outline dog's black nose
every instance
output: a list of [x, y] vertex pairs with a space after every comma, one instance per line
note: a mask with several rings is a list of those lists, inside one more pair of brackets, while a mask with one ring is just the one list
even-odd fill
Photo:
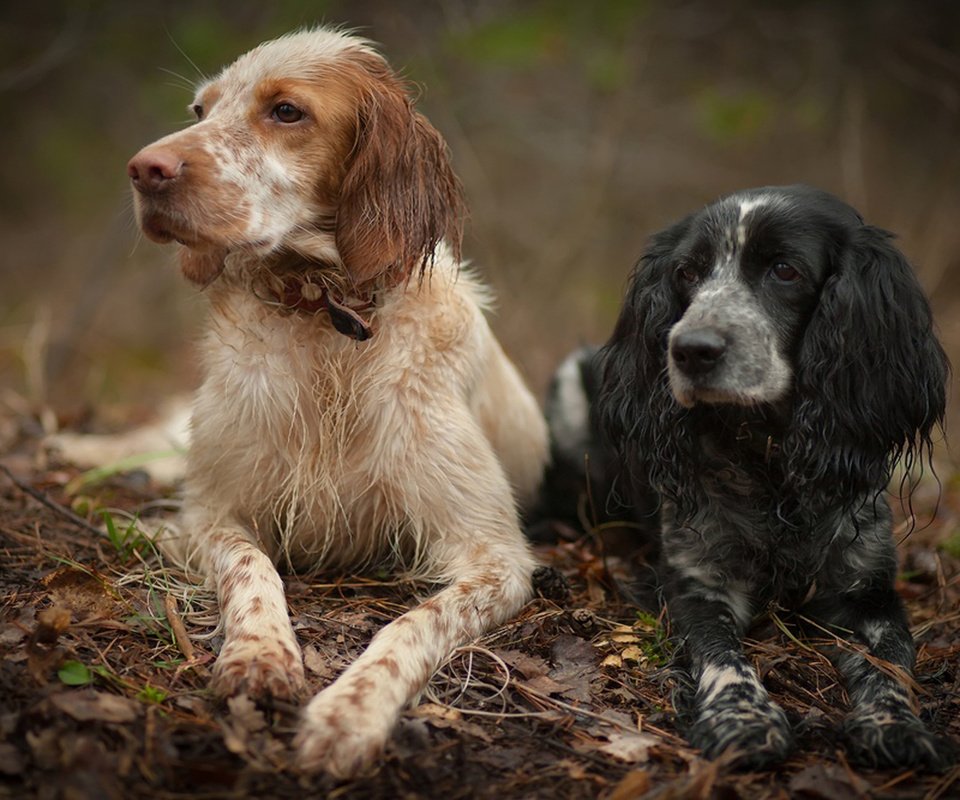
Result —
[[722, 357], [726, 349], [726, 341], [717, 333], [709, 328], [682, 332], [672, 339], [670, 347], [671, 357], [678, 368], [688, 376], [698, 376], [706, 374], [714, 368]]

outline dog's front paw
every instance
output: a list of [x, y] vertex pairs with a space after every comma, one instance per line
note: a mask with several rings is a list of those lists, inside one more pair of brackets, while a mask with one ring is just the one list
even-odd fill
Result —
[[909, 768], [936, 772], [945, 770], [956, 762], [957, 754], [955, 746], [948, 740], [934, 735], [909, 709], [876, 707], [859, 708], [844, 721], [843, 730], [847, 750], [851, 760], [859, 766], [875, 769], [894, 768]]
[[373, 698], [348, 687], [344, 689], [335, 684], [315, 697], [306, 708], [294, 745], [297, 751], [297, 765], [305, 772], [324, 771], [338, 779], [347, 779], [367, 770], [382, 752], [398, 714], [388, 707], [381, 707]]
[[714, 759], [723, 756], [730, 759], [731, 765], [739, 769], [753, 769], [760, 768], [783, 761], [793, 748], [794, 740], [790, 724], [781, 708], [769, 700], [762, 700], [752, 703], [741, 699], [723, 703], [722, 695], [716, 702], [700, 710], [696, 721], [688, 732], [690, 744], [700, 749], [704, 757]]
[[243, 693], [258, 699], [270, 697], [282, 700], [294, 700], [301, 696], [306, 688], [302, 657], [298, 647], [284, 642], [259, 640], [233, 640], [225, 643], [213, 668], [212, 690], [220, 697], [229, 697]]

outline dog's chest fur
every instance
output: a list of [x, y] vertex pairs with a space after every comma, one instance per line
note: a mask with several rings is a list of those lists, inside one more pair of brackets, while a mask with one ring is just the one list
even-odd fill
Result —
[[809, 498], [802, 498], [795, 492], [779, 458], [776, 440], [761, 427], [762, 435], [753, 434], [752, 439], [705, 433], [696, 438], [702, 461], [699, 471], [690, 473], [687, 498], [693, 500], [686, 515], [680, 515], [672, 505], [665, 502], [663, 534], [664, 555], [671, 566], [717, 587], [734, 585], [754, 598], [756, 611], [770, 603], [796, 609], [818, 584], [845, 581], [863, 558], [863, 545], [868, 544], [878, 523], [888, 512], [885, 502], [879, 499], [859, 510], [856, 526], [850, 514], [829, 506], [813, 507]]
[[[470, 280], [455, 281], [452, 272], [437, 268], [429, 283], [389, 291], [373, 315], [374, 337], [362, 343], [336, 332], [326, 314], [281, 313], [228, 280], [211, 291], [211, 318], [202, 349], [206, 377], [197, 397], [187, 487], [196, 496], [215, 496], [217, 506], [232, 509], [242, 523], [254, 527], [267, 550], [282, 555], [295, 565], [354, 566], [382, 559], [385, 552], [410, 565], [421, 538], [408, 513], [418, 477], [409, 457], [427, 447], [433, 434], [430, 410], [444, 404], [444, 397], [426, 396], [428, 389], [469, 392], [479, 370], [473, 337], [483, 318]], [[429, 388], [421, 378], [430, 375]]]

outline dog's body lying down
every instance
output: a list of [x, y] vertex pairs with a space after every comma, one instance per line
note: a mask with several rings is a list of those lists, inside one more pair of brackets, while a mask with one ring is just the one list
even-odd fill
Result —
[[[897, 462], [919, 467], [930, 456], [931, 438], [944, 414], [947, 361], [933, 332], [930, 308], [906, 259], [891, 245], [889, 234], [865, 224], [857, 212], [833, 196], [804, 186], [752, 189], [721, 199], [655, 235], [634, 271], [615, 332], [598, 356], [587, 352], [566, 361], [553, 396], [571, 399], [552, 411], [551, 431], [594, 453], [593, 463], [619, 465], [616, 497], [634, 505], [642, 528], [658, 527], [659, 575], [672, 627], [697, 688], [690, 741], [710, 757], [724, 755], [744, 766], [764, 765], [785, 758], [794, 742], [789, 720], [768, 695], [739, 641], [755, 618], [773, 605], [799, 611], [842, 674], [854, 709], [843, 723], [847, 749], [858, 764], [940, 769], [952, 762], [952, 746], [932, 734], [915, 714], [909, 679], [915, 653], [903, 605], [893, 588], [897, 564], [885, 489]], [[600, 508], [605, 507], [603, 489], [593, 486]], [[603, 481], [605, 470], [590, 470]]]
[[405, 87], [367, 42], [321, 28], [284, 37], [249, 52], [200, 89], [193, 107], [199, 122], [144, 149], [130, 161], [139, 224], [155, 241], [179, 241], [183, 274], [206, 290], [210, 318], [201, 348], [204, 378], [193, 405], [182, 513], [163, 549], [199, 571], [217, 590], [225, 639], [213, 671], [218, 694], [293, 697], [306, 689], [300, 647], [289, 622], [278, 563], [302, 570], [340, 570], [387, 565], [448, 586], [383, 628], [365, 653], [305, 708], [296, 743], [301, 767], [347, 777], [370, 764], [384, 744], [401, 711], [453, 649], [516, 613], [531, 594], [533, 559], [519, 527], [516, 506], [534, 497], [547, 456], [546, 428], [536, 402], [497, 343], [484, 317], [488, 294], [473, 276], [460, 270], [458, 255], [461, 210], [459, 188], [439, 134], [413, 108]]

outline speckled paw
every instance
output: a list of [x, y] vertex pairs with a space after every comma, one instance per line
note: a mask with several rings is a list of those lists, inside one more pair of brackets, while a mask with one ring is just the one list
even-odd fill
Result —
[[953, 743], [930, 732], [910, 710], [872, 709], [857, 710], [844, 721], [843, 730], [846, 747], [852, 761], [859, 766], [876, 769], [893, 768], [909, 768], [936, 772], [945, 770], [957, 762], [957, 751]]
[[301, 652], [279, 642], [267, 643], [261, 641], [254, 643], [239, 641], [225, 644], [213, 668], [212, 689], [218, 696], [229, 697], [242, 693], [258, 699], [269, 697], [284, 700], [293, 700], [302, 696], [306, 687]]
[[720, 704], [703, 709], [688, 734], [688, 739], [693, 746], [701, 749], [705, 758], [715, 759], [721, 757], [729, 758], [733, 766], [739, 769], [756, 769], [783, 761], [793, 749], [794, 740], [791, 728], [783, 710], [769, 700], [756, 704], [744, 703]]
[[335, 685], [314, 698], [306, 710], [294, 743], [297, 753], [297, 765], [305, 772], [325, 772], [338, 779], [351, 778], [369, 769], [382, 752], [392, 729], [396, 714], [371, 702], [364, 703], [354, 692], [341, 692]]

